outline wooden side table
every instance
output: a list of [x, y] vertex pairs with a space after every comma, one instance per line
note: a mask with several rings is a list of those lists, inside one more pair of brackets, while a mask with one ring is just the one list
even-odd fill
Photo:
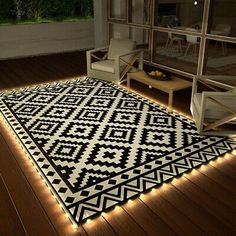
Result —
[[186, 80], [178, 78], [175, 77], [170, 80], [165, 81], [157, 80], [151, 78], [143, 71], [138, 71], [136, 72], [132, 72], [127, 74], [127, 87], [130, 88], [130, 82], [131, 80], [135, 80], [152, 87], [167, 93], [169, 94], [168, 104], [169, 110], [172, 110], [173, 102], [173, 95], [174, 91], [176, 91], [191, 87], [193, 83]]

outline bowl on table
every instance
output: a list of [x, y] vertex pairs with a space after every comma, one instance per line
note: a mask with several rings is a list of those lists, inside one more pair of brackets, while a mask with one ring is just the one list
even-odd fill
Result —
[[146, 72], [147, 76], [153, 79], [165, 81], [165, 80], [169, 80], [171, 79], [170, 76], [168, 76], [162, 72], [158, 70], [154, 70], [152, 71]]

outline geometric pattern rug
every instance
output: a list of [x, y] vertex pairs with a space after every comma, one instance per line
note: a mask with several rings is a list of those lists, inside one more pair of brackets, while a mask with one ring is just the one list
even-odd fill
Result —
[[78, 224], [89, 218], [96, 216], [116, 205], [124, 202], [169, 180], [236, 148], [236, 141], [223, 137], [211, 137], [199, 136], [193, 122], [175, 113], [170, 113], [164, 108], [108, 82], [92, 79], [79, 79], [72, 82], [52, 84], [47, 86], [1, 94], [0, 99], [0, 107], [2, 115], [8, 123], [34, 162], [43, 177], [52, 190], [58, 200], [74, 222]]

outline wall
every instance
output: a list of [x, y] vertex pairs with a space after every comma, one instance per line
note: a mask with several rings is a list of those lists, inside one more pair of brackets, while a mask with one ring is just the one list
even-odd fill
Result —
[[93, 1], [94, 9], [94, 32], [95, 44], [95, 48], [97, 48], [104, 47], [108, 45], [108, 38], [107, 14], [107, 0], [95, 0]]
[[69, 22], [47, 23], [43, 24], [23, 25], [0, 26], [0, 59], [29, 56], [62, 52], [80, 50], [94, 47], [94, 20], [83, 20], [78, 22]]

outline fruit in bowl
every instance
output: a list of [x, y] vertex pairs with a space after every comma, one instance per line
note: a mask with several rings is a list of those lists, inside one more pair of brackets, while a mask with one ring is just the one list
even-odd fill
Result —
[[163, 73], [157, 70], [155, 73], [156, 75], [156, 77], [160, 77], [163, 76]]
[[152, 72], [148, 72], [148, 75], [153, 76], [157, 75], [156, 74], [155, 71], [150, 71]]
[[164, 76], [164, 74], [158, 70], [156, 70], [154, 71], [148, 72], [148, 76], [149, 75], [153, 77], [160, 77]]
[[147, 75], [151, 77], [152, 78], [159, 80], [169, 80], [170, 78], [166, 76], [167, 75], [162, 72], [158, 70], [152, 70], [154, 71], [147, 72]]

